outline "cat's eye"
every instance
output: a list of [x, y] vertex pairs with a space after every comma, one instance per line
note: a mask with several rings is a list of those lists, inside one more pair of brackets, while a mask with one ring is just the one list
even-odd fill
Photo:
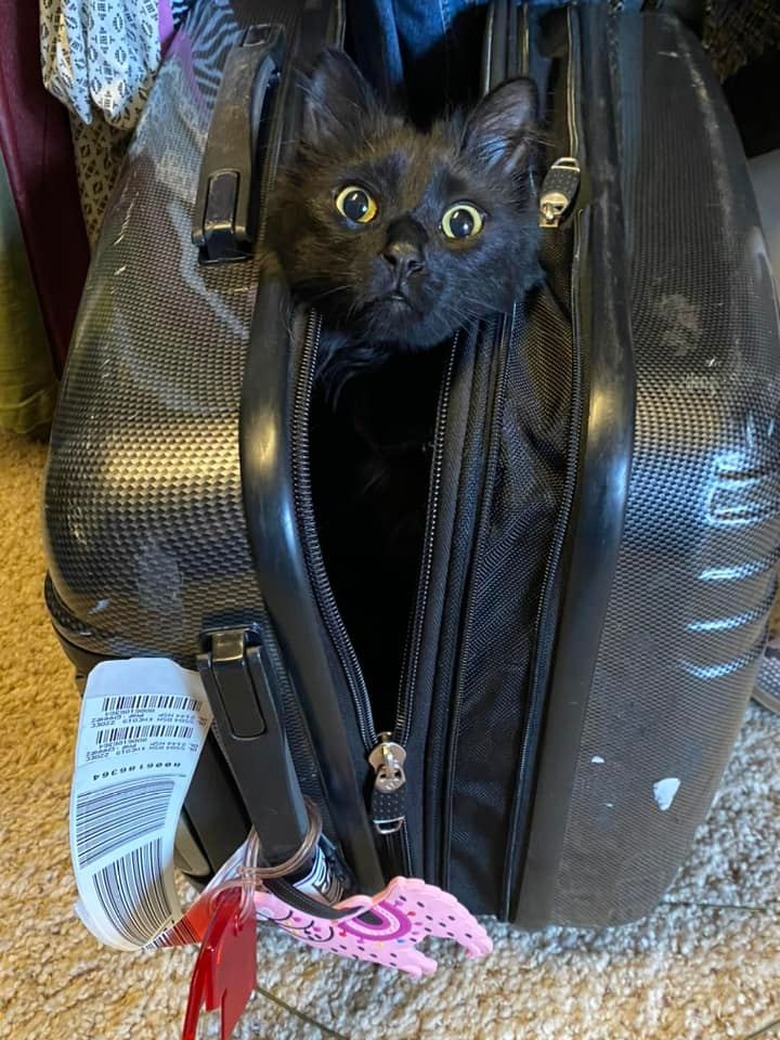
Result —
[[441, 230], [447, 238], [458, 240], [472, 238], [479, 234], [484, 224], [483, 214], [473, 205], [467, 202], [458, 202], [447, 209], [441, 220]]
[[378, 210], [377, 203], [365, 189], [354, 185], [348, 185], [341, 190], [335, 200], [335, 205], [338, 211], [349, 221], [356, 224], [367, 224], [375, 218]]

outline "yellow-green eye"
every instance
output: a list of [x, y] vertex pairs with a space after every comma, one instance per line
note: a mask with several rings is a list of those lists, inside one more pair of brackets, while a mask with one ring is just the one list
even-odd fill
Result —
[[458, 240], [472, 238], [479, 234], [484, 224], [484, 217], [475, 206], [467, 202], [458, 202], [447, 209], [441, 220], [441, 230], [447, 238]]
[[365, 189], [354, 185], [348, 185], [341, 190], [335, 200], [336, 209], [346, 218], [353, 223], [360, 224], [367, 224], [375, 218], [378, 210], [377, 203]]

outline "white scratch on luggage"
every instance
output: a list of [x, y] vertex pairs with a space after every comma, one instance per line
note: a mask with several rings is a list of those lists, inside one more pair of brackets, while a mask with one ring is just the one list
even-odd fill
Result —
[[591, 763], [596, 764], [604, 764], [605, 760], [602, 756], [598, 755], [594, 755], [591, 759]]

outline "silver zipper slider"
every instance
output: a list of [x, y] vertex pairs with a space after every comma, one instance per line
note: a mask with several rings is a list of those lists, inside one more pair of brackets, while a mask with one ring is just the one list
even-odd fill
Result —
[[371, 799], [371, 811], [372, 821], [378, 832], [385, 835], [392, 834], [401, 829], [405, 818], [405, 801], [403, 789], [406, 783], [406, 776], [403, 768], [406, 758], [406, 751], [401, 745], [393, 741], [390, 733], [380, 733], [379, 744], [369, 753], [368, 760], [375, 772], [374, 788]]
[[406, 751], [402, 746], [392, 741], [390, 733], [380, 733], [379, 738], [380, 742], [369, 755], [369, 762], [376, 772], [375, 788], [383, 793], [394, 793], [402, 787], [406, 781], [405, 773], [403, 767], [406, 757]]
[[574, 201], [580, 185], [581, 170], [577, 159], [573, 157], [563, 157], [556, 160], [549, 169], [543, 181], [539, 202], [539, 226], [543, 228], [557, 228]]

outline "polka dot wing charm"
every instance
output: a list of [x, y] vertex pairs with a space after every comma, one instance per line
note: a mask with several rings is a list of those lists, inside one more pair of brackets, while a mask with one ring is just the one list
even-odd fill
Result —
[[348, 914], [336, 921], [291, 911], [287, 905], [266, 891], [258, 892], [255, 897], [258, 913], [308, 945], [327, 949], [341, 956], [396, 968], [415, 977], [433, 974], [438, 963], [417, 949], [417, 944], [429, 936], [455, 941], [465, 948], [468, 958], [480, 958], [491, 952], [492, 942], [483, 927], [453, 896], [420, 880], [397, 877], [376, 897], [355, 896], [338, 904], [336, 909], [347, 910]]

